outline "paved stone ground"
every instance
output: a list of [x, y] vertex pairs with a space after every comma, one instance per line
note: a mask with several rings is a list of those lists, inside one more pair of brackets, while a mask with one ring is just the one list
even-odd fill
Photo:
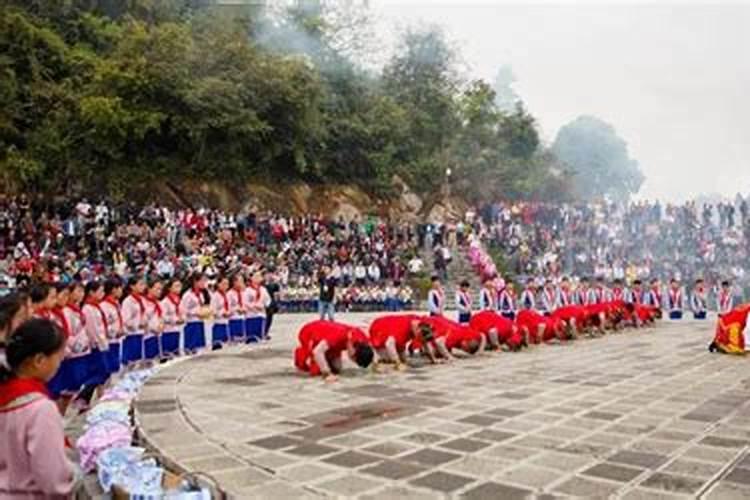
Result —
[[[410, 371], [380, 374], [350, 370], [334, 385], [296, 374], [290, 357], [298, 327], [311, 316], [295, 315], [279, 317], [270, 344], [229, 349], [169, 364], [145, 386], [136, 404], [136, 417], [143, 439], [179, 468], [210, 473], [236, 498], [314, 498], [337, 497], [420, 499], [435, 498], [497, 499], [578, 497], [642, 499], [702, 497], [714, 499], [750, 498], [750, 359], [708, 354], [706, 349], [714, 322], [664, 323], [647, 331], [632, 331], [555, 346], [540, 346], [523, 353], [499, 353], [439, 366], [415, 366]], [[349, 315], [341, 319], [366, 325], [374, 315]]]

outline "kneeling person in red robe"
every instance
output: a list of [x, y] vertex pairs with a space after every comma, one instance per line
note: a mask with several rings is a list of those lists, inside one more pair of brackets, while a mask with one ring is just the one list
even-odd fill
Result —
[[434, 333], [434, 340], [425, 344], [429, 351], [437, 351], [428, 353], [429, 357], [441, 358], [449, 361], [454, 358], [451, 352], [454, 349], [459, 349], [470, 355], [474, 355], [483, 351], [486, 345], [486, 339], [481, 333], [468, 326], [460, 324], [443, 317], [435, 317], [424, 318], [423, 322], [430, 325]]
[[419, 316], [408, 314], [401, 315], [390, 315], [381, 317], [374, 320], [369, 329], [370, 341], [378, 356], [378, 362], [393, 363], [398, 371], [406, 367], [406, 351], [408, 343], [416, 339], [421, 343], [432, 341], [432, 331], [429, 325], [420, 321]]
[[299, 370], [307, 372], [313, 376], [322, 375], [328, 383], [336, 380], [336, 374], [340, 373], [343, 353], [346, 352], [350, 359], [362, 368], [366, 368], [372, 363], [374, 355], [370, 342], [365, 333], [358, 327], [330, 321], [317, 320], [303, 326], [298, 335], [299, 345], [295, 351], [294, 356], [295, 365]]
[[543, 316], [532, 310], [524, 310], [519, 312], [516, 318], [516, 323], [524, 338], [525, 344], [530, 345], [531, 343], [538, 344], [543, 341], [546, 342], [556, 338], [561, 340], [565, 340], [565, 324], [561, 319], [553, 316], [547, 317]]
[[484, 310], [472, 316], [469, 323], [470, 327], [484, 335], [489, 346], [494, 349], [499, 349], [502, 344], [506, 344], [511, 350], [517, 350], [521, 348], [522, 338], [515, 323], [511, 320], [502, 316], [494, 311]]

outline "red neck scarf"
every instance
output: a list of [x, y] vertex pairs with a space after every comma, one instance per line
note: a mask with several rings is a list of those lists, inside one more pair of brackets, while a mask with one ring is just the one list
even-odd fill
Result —
[[81, 325], [84, 326], [86, 322], [85, 323], [85, 318], [82, 312], [80, 307], [76, 304], [69, 304], [65, 307], [67, 307], [76, 314], [77, 314], [81, 322]]
[[[36, 379], [14, 377], [0, 385], [0, 407], [4, 407], [17, 399], [27, 395], [37, 393], [49, 398], [49, 394], [44, 383]], [[11, 411], [20, 408], [26, 405], [22, 405], [7, 411]]]
[[241, 309], [244, 308], [243, 299], [243, 291], [238, 289], [235, 289], [235, 293], [237, 294], [238, 300], [239, 305]]
[[170, 291], [167, 295], [168, 300], [172, 303], [175, 308], [175, 312], [179, 317], [180, 311], [180, 299], [179, 295], [171, 292]]
[[63, 308], [59, 307], [51, 311], [54, 316], [60, 323], [63, 330], [65, 334], [66, 338], [70, 336], [70, 327], [68, 322], [63, 311]]
[[131, 296], [138, 304], [139, 305], [141, 314], [145, 313], [145, 307], [143, 303], [143, 297], [139, 294], [137, 292], [133, 292], [132, 291]]
[[196, 297], [196, 298], [201, 306], [205, 305], [203, 300], [204, 298], [203, 294], [201, 293], [201, 289], [195, 288], [193, 288], [192, 291]]
[[229, 311], [229, 304], [226, 292], [223, 292], [219, 290], [217, 290], [217, 293], [220, 294], [223, 300], [224, 304], [224, 311], [227, 312]]
[[105, 296], [104, 302], [106, 302], [112, 305], [117, 313], [119, 325], [119, 329], [122, 330], [123, 323], [122, 316], [119, 304], [115, 298], [111, 296], [107, 296], [106, 298]]
[[146, 301], [147, 299], [154, 307], [156, 313], [159, 318], [163, 317], [162, 316], [162, 311], [161, 306], [157, 300], [150, 297], [146, 297]]

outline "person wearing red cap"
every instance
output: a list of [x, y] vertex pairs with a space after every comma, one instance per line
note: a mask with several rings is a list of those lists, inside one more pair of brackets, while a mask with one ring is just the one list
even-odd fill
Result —
[[416, 338], [423, 343], [431, 341], [431, 330], [429, 326], [420, 322], [419, 316], [410, 314], [380, 316], [371, 323], [369, 330], [370, 342], [378, 357], [378, 363], [393, 363], [398, 371], [406, 367], [406, 353], [407, 345]]
[[486, 338], [489, 345], [495, 350], [500, 349], [502, 344], [506, 345], [513, 351], [520, 349], [522, 340], [521, 336], [516, 325], [513, 321], [508, 319], [493, 311], [487, 310], [483, 310], [474, 315], [469, 322], [469, 326], [483, 334]]
[[374, 355], [370, 341], [364, 332], [357, 327], [327, 320], [317, 320], [306, 324], [301, 329], [298, 335], [299, 344], [294, 353], [294, 364], [301, 371], [307, 372], [312, 376], [322, 376], [326, 382], [333, 382], [337, 380], [337, 375], [341, 370], [342, 356], [344, 352], [360, 367], [366, 368], [372, 363]]

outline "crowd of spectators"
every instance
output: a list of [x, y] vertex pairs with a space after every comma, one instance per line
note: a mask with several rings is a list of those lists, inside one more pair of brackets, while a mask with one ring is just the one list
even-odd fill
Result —
[[481, 211], [482, 224], [477, 229], [485, 246], [503, 256], [506, 271], [517, 276], [556, 278], [566, 275], [581, 277], [602, 277], [608, 281], [619, 279], [629, 282], [657, 277], [663, 280], [676, 278], [686, 284], [697, 278], [704, 278], [709, 286], [715, 289], [722, 280], [734, 282], [735, 294], [747, 296], [750, 285], [750, 277], [746, 269], [750, 239], [750, 223], [747, 200], [738, 195], [732, 202], [698, 204], [694, 201], [681, 204], [662, 204], [658, 202], [567, 204], [500, 202], [485, 206]]
[[198, 269], [210, 278], [223, 273], [228, 274], [240, 267], [262, 268], [280, 290], [277, 296], [281, 310], [312, 310], [317, 292], [317, 273], [323, 265], [329, 265], [338, 282], [341, 305], [353, 309], [387, 309], [410, 303], [412, 292], [404, 283], [412, 268], [421, 274], [423, 265], [418, 257], [416, 225], [390, 223], [373, 217], [335, 220], [319, 215], [293, 217], [254, 210], [239, 214], [203, 208], [174, 210], [158, 205], [113, 204], [102, 200], [53, 201], [37, 200], [22, 195], [18, 197], [0, 197], [0, 294], [30, 281], [61, 282], [77, 278], [83, 281], [112, 274], [128, 280], [134, 276], [156, 275], [163, 279], [186, 276]]

